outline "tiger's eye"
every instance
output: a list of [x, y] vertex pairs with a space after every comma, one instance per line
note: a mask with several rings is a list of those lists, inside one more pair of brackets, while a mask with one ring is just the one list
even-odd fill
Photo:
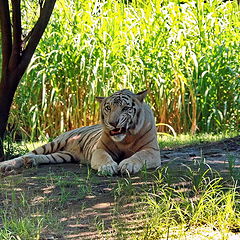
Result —
[[128, 107], [125, 107], [121, 110], [126, 111], [127, 111], [131, 108]]
[[105, 110], [108, 111], [112, 110], [111, 109], [109, 105], [107, 105], [106, 107], [105, 105]]

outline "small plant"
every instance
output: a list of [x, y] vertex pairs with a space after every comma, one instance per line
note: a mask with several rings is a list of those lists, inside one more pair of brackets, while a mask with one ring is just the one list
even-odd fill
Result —
[[43, 218], [32, 218], [29, 216], [23, 216], [19, 217], [17, 212], [11, 211], [11, 213], [0, 210], [0, 221], [4, 227], [0, 228], [0, 239], [7, 240], [22, 240], [26, 239], [33, 240], [40, 239], [40, 232], [42, 231], [43, 227], [43, 226], [42, 222]]
[[240, 180], [240, 173], [238, 168], [236, 168], [236, 157], [231, 155], [227, 155], [228, 168], [229, 172], [230, 175], [233, 180], [236, 181]]
[[98, 232], [100, 233], [104, 232], [105, 228], [105, 223], [103, 219], [102, 219], [98, 216], [96, 216], [94, 220], [94, 224]]
[[205, 188], [207, 181], [209, 181], [209, 177], [207, 177], [208, 172], [209, 173], [213, 174], [212, 171], [211, 167], [206, 163], [206, 159], [201, 154], [201, 158], [199, 159], [194, 160], [194, 166], [192, 167], [188, 166], [184, 164], [183, 166], [185, 166], [187, 170], [186, 177], [191, 181], [193, 188], [193, 190], [197, 193], [201, 190]]
[[114, 187], [114, 191], [113, 189], [115, 198], [116, 199], [120, 197], [125, 196], [127, 194], [129, 196], [134, 195], [136, 191], [136, 188], [133, 186], [131, 178], [125, 178], [118, 180], [115, 186]]

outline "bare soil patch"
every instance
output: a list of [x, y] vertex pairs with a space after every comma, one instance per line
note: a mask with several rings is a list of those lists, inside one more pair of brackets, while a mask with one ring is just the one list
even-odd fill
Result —
[[[56, 222], [56, 228], [53, 228], [54, 224], [45, 227], [41, 235], [41, 240], [60, 239], [127, 239], [126, 231], [141, 231], [141, 216], [143, 212], [135, 210], [136, 201], [131, 201], [134, 197], [134, 191], [146, 190], [147, 184], [151, 185], [152, 180], [157, 171], [148, 172], [147, 175], [143, 173], [130, 177], [123, 176], [105, 177], [100, 177], [94, 172], [90, 170], [85, 166], [78, 166], [78, 164], [67, 164], [61, 165], [43, 165], [36, 169], [25, 169], [17, 175], [0, 179], [5, 183], [14, 182], [14, 186], [4, 193], [0, 188], [0, 205], [9, 198], [9, 204], [11, 204], [11, 190], [26, 194], [29, 203], [33, 209], [44, 205], [46, 217], [50, 211]], [[181, 147], [170, 149], [163, 149], [161, 152], [163, 167], [168, 166], [172, 173], [176, 182], [180, 181], [184, 171], [184, 164], [188, 166], [194, 166], [194, 162], [203, 159], [215, 170], [227, 177], [229, 176], [229, 161], [234, 158], [234, 169], [237, 173], [240, 166], [240, 136], [234, 138], [228, 139], [222, 141]], [[127, 188], [130, 180], [132, 187]], [[121, 188], [124, 188], [124, 192], [121, 192]], [[137, 187], [133, 191], [133, 186]]]

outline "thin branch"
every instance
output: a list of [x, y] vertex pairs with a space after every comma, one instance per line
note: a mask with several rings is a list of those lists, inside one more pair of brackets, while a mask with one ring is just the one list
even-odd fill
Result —
[[4, 75], [6, 72], [8, 68], [8, 65], [12, 50], [12, 40], [11, 25], [9, 7], [8, 0], [1, 0], [0, 9], [0, 16], [1, 26], [2, 46], [2, 74]]
[[9, 69], [10, 71], [16, 68], [20, 61], [21, 55], [21, 38], [22, 34], [21, 19], [21, 11], [20, 4], [21, 0], [12, 0], [12, 15], [13, 33], [13, 43], [12, 52], [9, 64]]
[[54, 7], [56, 0], [47, 0], [44, 2], [44, 6], [41, 8], [40, 9], [40, 16], [33, 29], [33, 31], [31, 35], [25, 50], [23, 52], [21, 63], [20, 62], [19, 69], [20, 73], [23, 74], [28, 65], [37, 46], [41, 38], [48, 23]]
[[34, 28], [25, 36], [24, 37], [22, 41], [22, 49], [25, 49], [28, 41], [29, 41], [30, 38], [33, 32]]

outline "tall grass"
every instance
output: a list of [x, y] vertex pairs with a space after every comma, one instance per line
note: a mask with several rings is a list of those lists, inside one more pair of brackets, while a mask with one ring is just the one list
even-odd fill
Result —
[[219, 0], [211, 0], [206, 2], [199, 0], [180, 4], [179, 1], [139, 0], [127, 1], [103, 0], [88, 1], [58, 0], [51, 21], [39, 45], [28, 70], [17, 92], [10, 120], [10, 124], [18, 134], [34, 138], [40, 134], [54, 136], [64, 131], [84, 125], [96, 123], [99, 117], [99, 106], [95, 100], [95, 96], [106, 96], [119, 89], [126, 88], [137, 91], [147, 88], [151, 90], [147, 100], [153, 107], [157, 123], [165, 123], [159, 126], [159, 130], [168, 132], [167, 123], [178, 133], [187, 132], [195, 132], [239, 130], [240, 122], [240, 57], [239, 48], [240, 30], [240, 11], [236, 1], [223, 2]]

